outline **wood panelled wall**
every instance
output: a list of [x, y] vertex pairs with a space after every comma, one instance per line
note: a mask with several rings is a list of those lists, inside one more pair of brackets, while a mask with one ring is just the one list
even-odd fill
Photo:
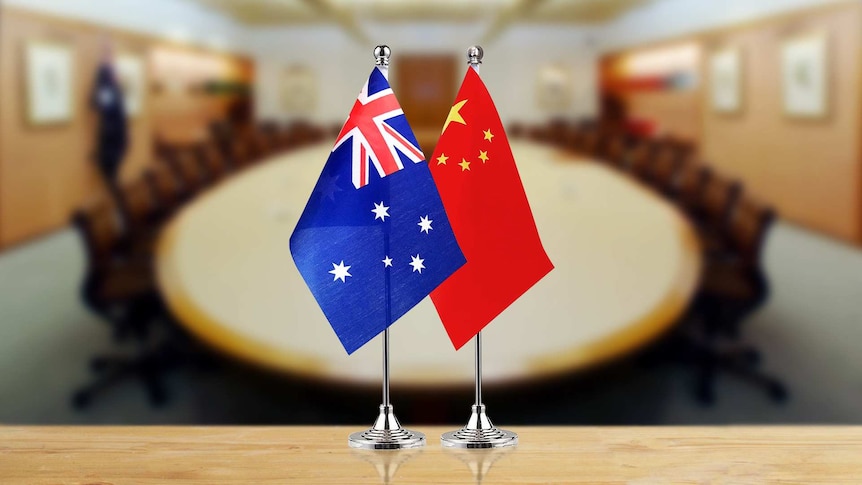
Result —
[[[631, 107], [638, 116], [653, 116], [660, 121], [674, 121], [664, 124], [672, 134], [676, 119], [690, 120], [691, 128], [679, 128], [682, 135], [692, 135], [698, 141], [703, 158], [719, 171], [742, 180], [749, 192], [776, 206], [781, 216], [791, 221], [855, 244], [862, 244], [862, 3], [854, 2], [824, 7], [662, 42], [667, 45], [697, 42], [702, 52], [698, 76], [702, 83], [696, 95], [685, 99], [673, 94], [673, 99], [637, 100]], [[828, 35], [829, 53], [829, 116], [819, 120], [792, 119], [784, 114], [782, 100], [781, 45], [792, 36], [812, 32], [824, 32]], [[711, 51], [728, 46], [740, 47], [742, 61], [742, 88], [743, 110], [731, 115], [715, 113], [711, 108], [707, 64]], [[621, 58], [656, 46], [647, 46], [608, 56], [605, 62], [618, 62]]]
[[[101, 38], [109, 33], [116, 54], [134, 54], [146, 60], [148, 81], [142, 112], [130, 120], [131, 144], [120, 175], [123, 180], [129, 180], [142, 172], [153, 161], [153, 140], [160, 124], [171, 115], [164, 112], [176, 105], [178, 97], [187, 111], [196, 115], [183, 118], [183, 127], [174, 126], [181, 133], [199, 133], [209, 118], [223, 116], [224, 108], [211, 101], [182, 90], [169, 91], [173, 102], [158, 102], [169, 94], [151, 87], [173, 82], [171, 73], [153, 67], [156, 59], [165, 52], [180, 52], [184, 55], [212, 58], [211, 65], [224, 65], [228, 71], [251, 77], [250, 62], [227, 54], [210, 53], [131, 33], [5, 6], [0, 13], [0, 110], [0, 250], [65, 226], [73, 210], [89, 196], [104, 189], [92, 158], [97, 120], [88, 103], [101, 51]], [[24, 50], [28, 42], [40, 40], [68, 44], [74, 51], [74, 116], [71, 122], [48, 126], [33, 126], [27, 122]], [[166, 75], [171, 79], [158, 79]]]
[[[743, 108], [740, 113], [732, 116], [718, 114], [708, 108], [703, 109], [703, 125], [702, 154], [720, 169], [743, 180], [751, 191], [776, 205], [783, 216], [800, 224], [858, 244], [862, 242], [862, 163], [859, 156], [862, 139], [862, 19], [862, 4], [856, 3], [849, 6], [804, 14], [707, 36], [704, 40], [706, 59], [711, 50], [725, 46], [740, 47], [743, 69]], [[823, 120], [794, 119], [784, 115], [780, 55], [782, 43], [791, 36], [814, 32], [825, 32], [828, 38], [828, 57], [829, 115]], [[705, 96], [702, 103], [707, 108], [709, 101]]]

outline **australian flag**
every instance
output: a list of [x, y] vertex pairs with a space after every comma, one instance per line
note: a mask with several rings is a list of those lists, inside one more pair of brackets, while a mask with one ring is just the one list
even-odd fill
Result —
[[290, 249], [297, 267], [347, 352], [352, 353], [401, 317], [466, 262], [456, 241], [425, 158], [383, 72], [375, 67], [357, 99], [290, 239]]

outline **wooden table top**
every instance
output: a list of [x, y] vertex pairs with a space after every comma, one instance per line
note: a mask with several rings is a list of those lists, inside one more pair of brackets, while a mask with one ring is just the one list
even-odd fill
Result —
[[447, 427], [417, 427], [429, 437], [428, 446], [419, 450], [373, 451], [348, 449], [347, 435], [358, 428], [341, 427], [0, 427], [0, 482], [5, 485], [76, 484], [277, 484], [287, 483], [310, 484], [504, 484], [705, 484], [828, 483], [857, 484], [862, 482], [862, 427], [535, 427], [513, 428], [520, 436], [520, 445], [508, 450], [478, 451], [454, 451], [440, 447], [439, 436]]
[[[524, 142], [512, 145], [544, 245], [556, 268], [484, 330], [484, 384], [490, 386], [569, 372], [621, 356], [648, 343], [674, 323], [694, 293], [701, 265], [699, 245], [694, 230], [674, 206], [618, 172], [599, 164], [564, 160], [556, 150]], [[348, 357], [300, 276], [289, 254], [289, 238], [330, 150], [328, 143], [293, 152], [266, 162], [224, 182], [190, 204], [168, 225], [159, 242], [157, 261], [159, 285], [174, 315], [196, 335], [224, 352], [256, 364], [325, 381], [378, 386], [380, 381], [381, 344], [378, 339]], [[392, 386], [470, 386], [473, 379], [472, 344], [455, 353], [429, 298], [392, 326]]]

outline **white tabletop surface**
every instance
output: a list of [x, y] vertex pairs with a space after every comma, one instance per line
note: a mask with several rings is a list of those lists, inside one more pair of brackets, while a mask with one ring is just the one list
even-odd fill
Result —
[[[573, 371], [629, 353], [654, 339], [677, 319], [695, 290], [701, 262], [698, 243], [691, 227], [675, 207], [622, 174], [598, 163], [570, 159], [555, 150], [525, 142], [511, 144], [543, 243], [556, 268], [484, 330], [484, 383], [489, 385]], [[286, 153], [231, 178], [194, 200], [170, 224], [160, 240], [157, 264], [161, 289], [177, 319], [199, 337], [227, 354], [264, 366], [317, 379], [379, 386], [381, 375], [381, 337], [374, 340], [348, 357], [300, 276], [289, 253], [289, 238], [331, 148], [326, 144]], [[392, 386], [469, 385], [473, 378], [473, 346], [469, 344], [456, 353], [449, 340], [428, 297], [391, 327]]]

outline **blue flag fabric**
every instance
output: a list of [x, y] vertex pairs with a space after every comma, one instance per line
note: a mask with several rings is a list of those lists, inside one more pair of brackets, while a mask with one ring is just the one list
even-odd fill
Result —
[[298, 269], [347, 352], [351, 354], [406, 313], [466, 262], [456, 241], [425, 158], [384, 74], [376, 67], [359, 95], [290, 239], [290, 249]]

